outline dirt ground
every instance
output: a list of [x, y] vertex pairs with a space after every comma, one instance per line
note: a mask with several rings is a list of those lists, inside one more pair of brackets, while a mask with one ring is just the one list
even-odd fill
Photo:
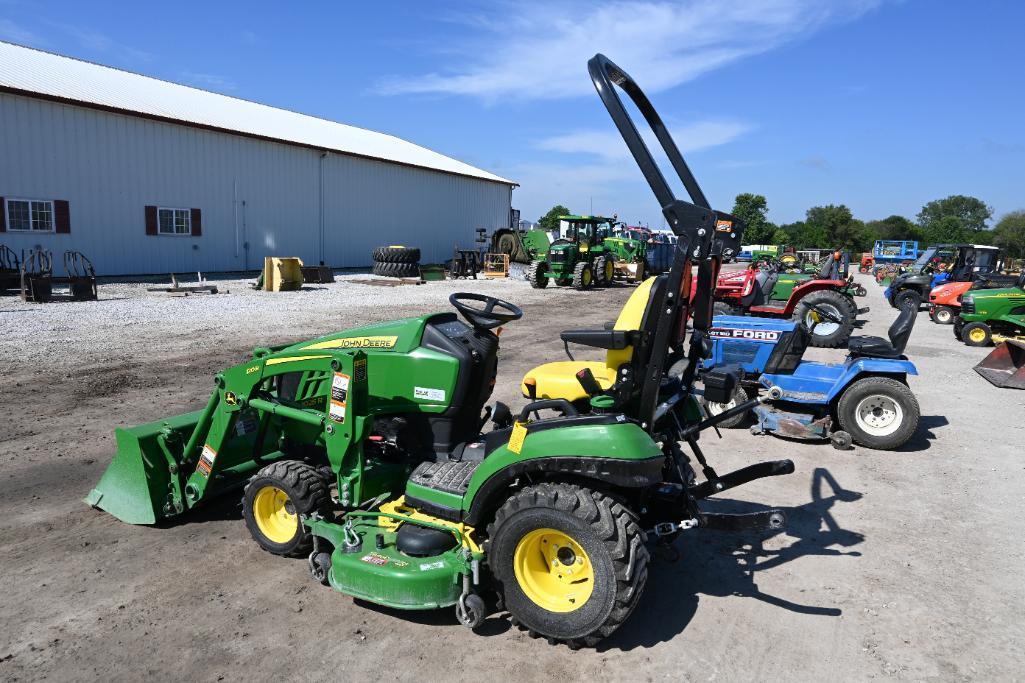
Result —
[[[641, 605], [625, 626], [597, 650], [574, 651], [525, 636], [502, 615], [491, 616], [477, 635], [458, 625], [451, 610], [404, 614], [355, 601], [312, 582], [305, 562], [267, 555], [248, 538], [234, 497], [163, 528], [131, 527], [81, 502], [114, 454], [113, 429], [202, 407], [217, 369], [243, 361], [252, 346], [287, 342], [364, 322], [446, 308], [445, 297], [455, 289], [483, 290], [524, 305], [525, 317], [504, 330], [497, 398], [517, 407], [517, 380], [531, 365], [562, 357], [559, 330], [592, 326], [614, 317], [630, 289], [583, 293], [562, 289], [533, 292], [523, 282], [441, 283], [403, 289], [406, 304], [377, 305], [383, 289], [343, 283], [296, 293], [288, 311], [222, 305], [212, 318], [202, 297], [148, 302], [166, 316], [139, 322], [108, 311], [129, 307], [123, 300], [30, 307], [0, 299], [0, 370], [4, 371], [3, 413], [0, 417], [0, 560], [6, 585], [0, 604], [0, 678], [7, 680], [136, 680], [144, 676], [197, 680], [327, 679], [472, 680], [511, 674], [519, 680], [789, 679], [1015, 679], [1025, 667], [1024, 585], [1025, 393], [993, 388], [970, 369], [988, 351], [964, 347], [921, 313], [907, 352], [922, 374], [909, 380], [923, 407], [919, 433], [901, 452], [837, 451], [827, 445], [794, 443], [735, 430], [701, 440], [711, 460], [723, 471], [762, 459], [793, 458], [798, 471], [733, 490], [716, 508], [784, 507], [790, 516], [786, 532], [742, 535], [691, 530], [676, 542], [680, 559], [656, 558]], [[863, 333], [882, 334], [895, 315], [866, 277], [871, 308]], [[41, 357], [12, 342], [29, 318]], [[840, 351], [815, 351], [815, 357], [842, 360]]]

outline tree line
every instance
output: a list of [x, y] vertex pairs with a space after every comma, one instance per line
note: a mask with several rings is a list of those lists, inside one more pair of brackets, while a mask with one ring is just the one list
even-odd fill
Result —
[[[1025, 258], [1025, 210], [1012, 211], [1002, 216], [992, 228], [993, 209], [978, 198], [962, 195], [954, 195], [926, 203], [913, 220], [896, 214], [879, 220], [864, 221], [854, 217], [852, 211], [844, 204], [811, 207], [806, 212], [804, 220], [778, 225], [767, 220], [768, 207], [765, 195], [742, 193], [737, 195], [731, 213], [746, 222], [745, 244], [766, 244], [791, 245], [798, 249], [813, 248], [840, 248], [853, 252], [871, 251], [875, 240], [915, 240], [922, 246], [943, 243], [975, 243], [1001, 247], [1010, 258]], [[558, 216], [572, 213], [566, 206], [557, 205], [538, 220], [538, 225], [546, 230], [558, 227]]]
[[879, 220], [864, 221], [854, 217], [852, 211], [843, 204], [810, 207], [806, 212], [804, 220], [777, 225], [767, 219], [768, 205], [764, 195], [743, 193], [737, 195], [732, 213], [748, 225], [743, 240], [748, 244], [768, 244], [791, 245], [797, 248], [838, 247], [854, 252], [870, 251], [876, 240], [914, 240], [923, 245], [942, 243], [972, 243], [999, 246], [1012, 258], [1025, 258], [1025, 209], [1004, 214], [991, 228], [993, 209], [978, 198], [962, 195], [954, 195], [926, 203], [913, 220], [896, 214]]

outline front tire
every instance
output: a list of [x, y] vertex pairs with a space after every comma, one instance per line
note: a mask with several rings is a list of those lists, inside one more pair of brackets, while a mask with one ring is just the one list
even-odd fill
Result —
[[572, 286], [576, 289], [581, 291], [590, 288], [593, 283], [593, 272], [590, 265], [585, 262], [582, 262], [575, 265], [572, 282]]
[[936, 323], [946, 325], [953, 324], [955, 316], [955, 314], [952, 308], [947, 306], [937, 306], [935, 310], [932, 313], [932, 318]]
[[984, 323], [978, 322], [972, 322], [965, 325], [961, 331], [961, 336], [964, 342], [967, 346], [978, 347], [988, 346], [992, 344], [992, 331], [990, 327]]
[[[702, 397], [702, 403], [706, 411], [710, 417], [716, 416], [727, 410], [735, 407], [749, 400], [747, 393], [742, 387], [737, 386], [729, 402], [725, 403], [715, 403], [707, 401]], [[722, 428], [734, 428], [739, 426], [748, 418], [748, 413], [744, 412], [719, 423], [718, 426]]]
[[548, 268], [546, 261], [533, 260], [528, 267], [526, 274], [526, 278], [532, 288], [538, 289], [542, 289], [547, 287], [549, 279], [546, 275]]
[[325, 515], [329, 510], [330, 500], [327, 485], [320, 473], [312, 466], [298, 461], [285, 460], [272, 463], [262, 468], [246, 485], [242, 501], [243, 517], [246, 525], [257, 544], [273, 554], [296, 557], [307, 555], [312, 547], [312, 537], [301, 522], [300, 516], [318, 512]]
[[877, 450], [894, 450], [907, 442], [916, 431], [920, 416], [920, 408], [916, 398], [907, 385], [897, 380], [886, 377], [867, 377], [856, 381], [843, 392], [837, 407], [837, 416], [841, 429], [849, 433], [855, 443]]
[[566, 642], [570, 647], [593, 646], [613, 633], [629, 616], [640, 600], [647, 578], [648, 552], [644, 545], [646, 538], [634, 513], [605, 494], [571, 484], [540, 484], [522, 490], [511, 497], [498, 511], [488, 530], [490, 540], [489, 561], [505, 605], [512, 617], [532, 635], [545, 636], [552, 642]]

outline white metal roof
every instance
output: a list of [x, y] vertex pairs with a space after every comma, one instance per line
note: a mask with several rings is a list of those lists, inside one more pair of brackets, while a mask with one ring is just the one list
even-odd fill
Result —
[[308, 146], [504, 183], [516, 184], [509, 180], [393, 136], [207, 91], [51, 53], [0, 41], [0, 87], [129, 112]]

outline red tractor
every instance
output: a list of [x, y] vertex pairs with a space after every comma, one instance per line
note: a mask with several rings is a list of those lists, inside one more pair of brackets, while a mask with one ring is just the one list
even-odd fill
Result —
[[[715, 313], [722, 315], [751, 315], [763, 317], [785, 318], [804, 322], [807, 328], [812, 330], [811, 345], [822, 348], [837, 348], [845, 346], [852, 332], [856, 316], [869, 310], [855, 306], [851, 292], [854, 285], [845, 275], [846, 265], [842, 259], [831, 258], [824, 262], [818, 274], [809, 279], [783, 283], [777, 268], [770, 263], [759, 268], [755, 263], [745, 270], [722, 273], [717, 282], [715, 293]], [[789, 291], [784, 300], [778, 295], [781, 291]], [[772, 297], [775, 289], [778, 297]], [[792, 289], [785, 286], [792, 283]]]

